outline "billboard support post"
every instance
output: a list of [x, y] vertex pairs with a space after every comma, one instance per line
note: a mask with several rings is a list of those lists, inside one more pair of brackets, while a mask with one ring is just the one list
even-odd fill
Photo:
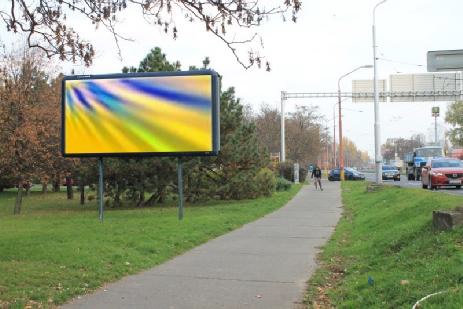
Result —
[[178, 206], [178, 219], [181, 220], [183, 219], [184, 197], [183, 199], [183, 163], [181, 159], [182, 158], [178, 158], [177, 166], [178, 176], [178, 199], [179, 197]]
[[103, 222], [103, 218], [104, 218], [103, 214], [104, 208], [103, 210], [104, 200], [104, 196], [103, 173], [103, 158], [101, 157], [100, 156], [98, 160], [99, 178], [99, 216], [100, 222]]

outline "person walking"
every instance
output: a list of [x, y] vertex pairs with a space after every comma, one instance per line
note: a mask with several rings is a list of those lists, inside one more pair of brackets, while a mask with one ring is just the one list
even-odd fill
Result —
[[314, 180], [315, 189], [317, 190], [317, 186], [320, 187], [320, 190], [323, 191], [322, 185], [321, 181], [322, 173], [321, 169], [317, 166], [316, 165], [312, 172], [311, 176]]

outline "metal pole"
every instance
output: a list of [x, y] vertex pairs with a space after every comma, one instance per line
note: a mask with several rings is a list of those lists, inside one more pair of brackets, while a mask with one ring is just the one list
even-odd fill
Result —
[[373, 40], [374, 74], [374, 107], [375, 121], [374, 125], [375, 135], [375, 155], [376, 183], [381, 185], [382, 181], [382, 159], [380, 145], [381, 145], [380, 126], [379, 96], [377, 83], [378, 78], [376, 48], [376, 37], [375, 18], [376, 8], [388, 0], [384, 0], [375, 5], [373, 12], [373, 24], [372, 28], [373, 36]]
[[104, 216], [104, 192], [103, 171], [103, 159], [101, 156], [98, 160], [99, 176], [99, 218], [101, 222], [103, 222]]
[[183, 195], [183, 163], [179, 157], [178, 160], [177, 167], [178, 173], [178, 199], [179, 197], [178, 206], [178, 219], [181, 220], [183, 219], [184, 198]]
[[281, 138], [280, 160], [281, 162], [285, 162], [285, 117], [284, 106], [285, 96], [285, 92], [283, 91], [281, 91], [281, 130], [280, 134]]
[[336, 158], [336, 121], [335, 112], [336, 102], [333, 107], [333, 164], [334, 164], [333, 168], [335, 168], [337, 167]]
[[342, 133], [342, 116], [341, 99], [340, 82], [340, 78], [338, 81], [338, 107], [339, 127], [339, 160], [340, 176], [340, 180], [344, 182], [344, 161]]
[[435, 135], [434, 133], [435, 137], [435, 145], [438, 145], [437, 129], [437, 115], [434, 116], [435, 120], [435, 127], [434, 129], [435, 133], [434, 131]]
[[341, 76], [338, 80], [338, 92], [339, 122], [339, 156], [340, 180], [343, 181], [344, 179], [344, 156], [343, 147], [342, 128], [342, 117], [341, 96], [341, 90], [340, 83], [343, 78], [355, 72], [360, 69], [365, 68], [371, 68], [371, 65], [364, 65], [358, 67], [351, 71]]
[[329, 150], [328, 129], [328, 125], [326, 120], [325, 124], [326, 140], [326, 149], [325, 166], [325, 170], [327, 170], [328, 172], [329, 166]]

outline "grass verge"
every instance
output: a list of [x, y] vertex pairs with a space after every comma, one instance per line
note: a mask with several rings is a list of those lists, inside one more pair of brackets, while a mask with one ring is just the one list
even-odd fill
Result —
[[294, 185], [289, 191], [276, 193], [270, 198], [240, 201], [210, 202], [203, 206], [186, 207], [184, 220], [180, 223], [177, 218], [177, 211], [175, 207], [111, 210], [105, 212], [105, 220], [103, 224], [98, 222], [95, 202], [81, 207], [77, 201], [67, 201], [64, 193], [34, 194], [24, 199], [22, 215], [16, 216], [11, 215], [15, 197], [13, 192], [0, 193], [0, 308], [51, 307], [65, 302], [74, 296], [87, 293], [99, 287], [103, 284], [154, 266], [211, 239], [241, 226], [281, 207], [299, 191], [302, 185]]
[[305, 304], [310, 308], [410, 308], [420, 299], [429, 294], [441, 291], [447, 292], [425, 300], [419, 308], [463, 308], [463, 227], [443, 232], [435, 231], [432, 226], [432, 211], [439, 209], [451, 209], [463, 204], [463, 197], [427, 191], [420, 189], [409, 189], [387, 186], [376, 192], [366, 193], [364, 182], [345, 182], [342, 187], [343, 195], [344, 213], [331, 239], [320, 254], [320, 267], [310, 280]]

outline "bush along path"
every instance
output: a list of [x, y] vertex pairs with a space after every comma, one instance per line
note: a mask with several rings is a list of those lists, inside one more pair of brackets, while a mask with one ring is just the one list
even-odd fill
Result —
[[463, 204], [463, 198], [440, 193], [386, 186], [372, 192], [366, 191], [366, 183], [354, 182], [344, 182], [343, 187], [343, 195], [344, 213], [335, 233], [320, 255], [320, 267], [310, 281], [305, 301], [306, 306], [310, 308], [410, 308], [422, 298], [418, 308], [463, 308], [463, 227], [448, 231], [436, 231], [432, 225], [432, 210], [451, 209]]

